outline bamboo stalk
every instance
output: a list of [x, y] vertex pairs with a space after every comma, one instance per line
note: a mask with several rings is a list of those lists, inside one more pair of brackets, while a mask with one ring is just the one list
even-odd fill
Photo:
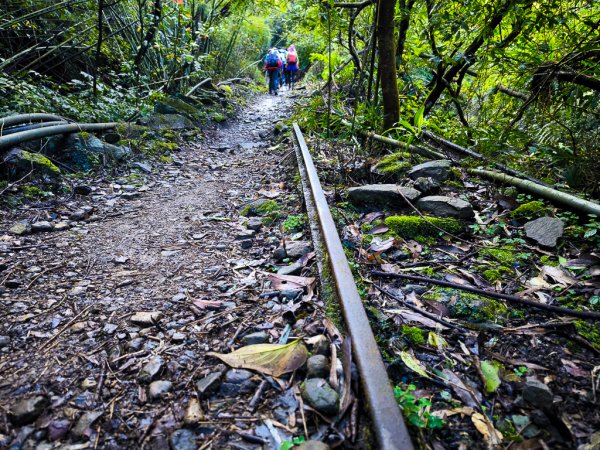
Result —
[[53, 114], [39, 113], [32, 114], [21, 114], [0, 118], [0, 129], [16, 125], [25, 124], [41, 121], [61, 121], [65, 120], [64, 118]]
[[117, 123], [80, 124], [79, 124], [74, 122], [74, 124], [62, 125], [20, 132], [7, 136], [0, 137], [0, 149], [7, 148], [21, 143], [26, 141], [53, 136], [53, 135], [73, 133], [84, 131], [101, 131], [111, 129], [116, 127]]
[[600, 217], [600, 205], [596, 203], [547, 187], [538, 184], [531, 181], [492, 171], [477, 169], [469, 169], [469, 173], [492, 180], [512, 185], [525, 191], [531, 193], [538, 195], [546, 199], [560, 204], [570, 209], [574, 209], [589, 214], [594, 214]]

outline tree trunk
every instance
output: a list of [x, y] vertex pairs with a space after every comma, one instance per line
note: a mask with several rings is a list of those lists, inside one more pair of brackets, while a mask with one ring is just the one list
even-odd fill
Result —
[[160, 24], [162, 13], [162, 5], [161, 0], [155, 0], [153, 10], [153, 22], [149, 26], [147, 31], [141, 44], [134, 61], [134, 65], [138, 74], [140, 71], [140, 67], [144, 57], [155, 39], [156, 33]]
[[379, 61], [379, 72], [381, 81], [384, 115], [384, 120], [383, 125], [385, 129], [390, 129], [399, 121], [399, 94], [398, 90], [395, 59], [396, 53], [395, 49], [394, 30], [395, 0], [379, 0], [379, 11], [377, 31], [378, 35]]
[[100, 63], [101, 48], [103, 41], [103, 23], [104, 5], [104, 0], [98, 0], [98, 6], [97, 29], [98, 35], [95, 56], [95, 61], [93, 75], [93, 97], [95, 102], [97, 99], [97, 85], [98, 71]]
[[396, 54], [397, 63], [398, 69], [402, 62], [406, 39], [407, 34], [410, 24], [411, 12], [416, 0], [400, 0], [400, 14], [398, 44], [397, 43]]

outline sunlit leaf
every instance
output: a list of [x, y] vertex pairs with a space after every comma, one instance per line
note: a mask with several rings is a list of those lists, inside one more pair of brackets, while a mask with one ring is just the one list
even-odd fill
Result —
[[483, 360], [481, 363], [481, 368], [485, 381], [485, 390], [487, 394], [492, 393], [496, 391], [501, 383], [499, 372], [500, 367], [496, 362], [492, 361]]
[[411, 353], [403, 350], [400, 354], [401, 359], [407, 367], [416, 373], [426, 378], [430, 378], [431, 377], [427, 374], [425, 366]]

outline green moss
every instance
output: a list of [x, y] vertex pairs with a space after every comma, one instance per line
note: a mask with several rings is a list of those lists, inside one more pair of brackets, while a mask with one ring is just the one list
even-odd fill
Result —
[[479, 254], [481, 256], [493, 258], [495, 260], [506, 266], [511, 266], [516, 260], [516, 256], [513, 249], [505, 247], [501, 249], [491, 248], [487, 248], [480, 251]]
[[231, 87], [227, 85], [223, 85], [219, 88], [228, 96], [233, 96], [233, 91]]
[[153, 140], [146, 143], [143, 148], [144, 152], [150, 155], [158, 155], [169, 154], [178, 149], [178, 144], [171, 142], [166, 142], [157, 140]]
[[48, 194], [42, 190], [37, 187], [28, 185], [24, 185], [20, 187], [21, 192], [22, 192], [24, 197], [30, 200], [33, 200], [45, 197]]
[[511, 213], [511, 217], [515, 219], [535, 219], [540, 217], [546, 214], [547, 210], [546, 206], [542, 202], [538, 201], [532, 201], [521, 205], [517, 208]]
[[555, 261], [551, 260], [552, 256], [547, 255], [543, 255], [542, 257], [541, 255], [540, 261], [543, 265], [555, 267], [557, 267], [560, 265], [558, 261]]
[[383, 158], [374, 166], [374, 170], [382, 174], [387, 175], [392, 175], [403, 174], [412, 166], [409, 160], [410, 154], [403, 152], [398, 152], [387, 156]]
[[[458, 180], [462, 178], [462, 171], [457, 167], [451, 167], [450, 170], [451, 173], [453, 178]], [[460, 185], [462, 187], [463, 187], [461, 183]]]
[[496, 269], [490, 269], [483, 271], [482, 275], [485, 279], [491, 283], [494, 283], [501, 280], [505, 274], [509, 274], [513, 272], [511, 269], [503, 266], [501, 266]]
[[161, 155], [159, 158], [159, 159], [162, 163], [171, 164], [173, 161], [172, 157], [168, 156]]
[[600, 350], [600, 325], [593, 323], [589, 323], [585, 321], [581, 320], [574, 321], [576, 330], [597, 349]]
[[455, 234], [461, 231], [463, 226], [458, 220], [451, 218], [439, 218], [429, 217], [425, 218], [418, 216], [391, 216], [386, 218], [385, 223], [390, 229], [394, 233], [403, 238], [413, 239], [418, 236], [429, 237], [438, 236], [441, 229], [449, 233]]
[[28, 161], [36, 165], [38, 169], [50, 175], [54, 175], [56, 176], [60, 175], [60, 171], [58, 167], [52, 163], [49, 159], [42, 155], [37, 153], [33, 153], [26, 151], [22, 151], [19, 156], [24, 160]]
[[278, 215], [280, 210], [279, 204], [273, 200], [260, 199], [255, 201], [254, 201], [244, 207], [240, 211], [240, 215], [245, 216], [249, 216], [253, 215], [258, 216], [270, 216], [274, 214]]
[[423, 345], [425, 342], [425, 335], [424, 331], [419, 328], [405, 325], [401, 326], [401, 334], [411, 343], [415, 345]]
[[452, 180], [448, 180], [444, 182], [444, 185], [450, 187], [461, 190], [464, 189], [464, 186], [462, 182]]
[[449, 304], [450, 309], [453, 314], [459, 317], [464, 317], [477, 322], [484, 322], [503, 323], [509, 309], [502, 303], [498, 301], [472, 294], [462, 292], [458, 294], [455, 294]]
[[218, 113], [216, 113], [212, 115], [212, 120], [218, 123], [222, 123], [223, 122], [227, 119], [225, 115]]
[[162, 137], [170, 141], [174, 141], [177, 139], [178, 135], [172, 130], [161, 130], [160, 133]]

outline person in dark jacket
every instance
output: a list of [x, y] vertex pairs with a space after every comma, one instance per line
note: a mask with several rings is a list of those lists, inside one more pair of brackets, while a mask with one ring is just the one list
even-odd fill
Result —
[[278, 85], [278, 77], [281, 70], [283, 66], [283, 63], [276, 48], [272, 48], [268, 53], [265, 59], [265, 70], [267, 73], [269, 80], [269, 94], [277, 95]]

